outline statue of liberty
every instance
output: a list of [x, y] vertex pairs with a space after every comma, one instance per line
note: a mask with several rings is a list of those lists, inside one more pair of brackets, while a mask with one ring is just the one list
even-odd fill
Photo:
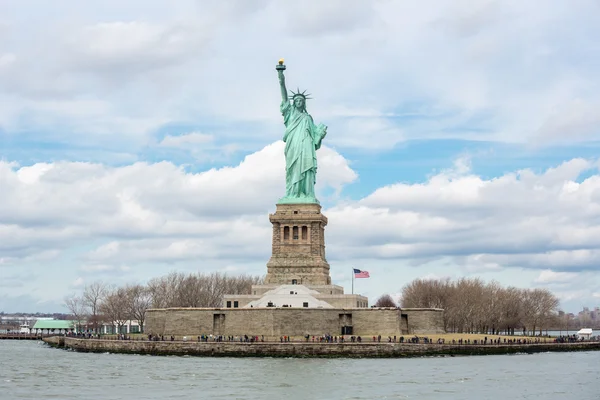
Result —
[[314, 192], [314, 187], [316, 180], [317, 164], [316, 151], [320, 148], [322, 140], [326, 135], [328, 129], [324, 124], [315, 125], [311, 116], [306, 112], [306, 101], [310, 95], [300, 91], [294, 92], [288, 97], [283, 71], [286, 69], [282, 58], [276, 68], [278, 73], [282, 99], [280, 109], [283, 116], [286, 129], [283, 138], [285, 145], [286, 173], [286, 195], [279, 200], [278, 204], [307, 203], [319, 203]]

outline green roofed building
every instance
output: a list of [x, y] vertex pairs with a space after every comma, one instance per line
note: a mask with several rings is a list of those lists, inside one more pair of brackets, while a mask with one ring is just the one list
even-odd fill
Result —
[[32, 332], [44, 334], [45, 333], [66, 333], [70, 331], [74, 331], [74, 321], [68, 320], [37, 320], [35, 324], [32, 329]]

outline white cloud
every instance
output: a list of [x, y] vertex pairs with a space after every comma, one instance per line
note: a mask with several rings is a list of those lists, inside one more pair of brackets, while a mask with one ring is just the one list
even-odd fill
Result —
[[433, 273], [429, 273], [421, 277], [420, 278], [420, 279], [427, 280], [444, 280], [450, 278], [449, 276], [441, 275]]
[[[0, 244], [1, 253], [17, 259], [51, 249], [57, 251], [92, 240], [104, 238], [120, 238], [100, 246], [90, 253], [90, 258], [97, 261], [118, 258], [128, 252], [133, 260], [150, 260], [187, 259], [198, 257], [216, 257], [230, 253], [228, 245], [240, 234], [246, 238], [237, 244], [240, 255], [244, 251], [255, 252], [259, 238], [268, 244], [269, 227], [257, 225], [257, 216], [267, 212], [275, 199], [284, 195], [284, 168], [277, 168], [283, 164], [283, 142], [277, 142], [247, 157], [238, 166], [213, 169], [199, 173], [189, 173], [167, 161], [155, 164], [139, 163], [117, 168], [88, 163], [42, 163], [20, 168], [0, 161], [0, 175], [6, 195], [0, 198], [0, 232], [5, 239]], [[353, 181], [357, 177], [344, 158], [325, 146], [320, 152], [322, 169], [318, 178], [319, 188], [330, 187], [339, 192], [344, 185]], [[258, 233], [248, 236], [241, 233], [251, 231]]]
[[562, 283], [571, 281], [578, 276], [576, 273], [562, 272], [555, 272], [551, 270], [543, 270], [535, 281], [537, 283]]
[[340, 121], [340, 123], [330, 128], [333, 134], [326, 139], [337, 145], [347, 147], [360, 147], [371, 150], [378, 150], [389, 149], [406, 138], [402, 129], [387, 119], [382, 117], [347, 117]]
[[192, 132], [190, 133], [176, 136], [170, 135], [165, 136], [159, 144], [159, 146], [168, 147], [180, 148], [190, 146], [194, 146], [206, 144], [212, 142], [214, 139], [213, 135], [205, 134], [197, 132]]
[[335, 248], [329, 251], [341, 257], [422, 258], [450, 256], [461, 257], [462, 263], [475, 269], [495, 270], [509, 266], [535, 269], [572, 270], [595, 270], [600, 259], [600, 230], [596, 221], [600, 218], [600, 207], [596, 195], [600, 187], [600, 180], [596, 174], [578, 183], [573, 181], [582, 173], [595, 168], [593, 162], [575, 159], [539, 174], [526, 170], [487, 180], [470, 173], [464, 163], [459, 163], [456, 170], [442, 172], [429, 178], [428, 182], [413, 184], [400, 183], [383, 187], [356, 203], [341, 204], [327, 210], [331, 225], [330, 232], [338, 238]]
[[204, 24], [198, 24], [199, 21], [160, 23], [151, 23], [143, 21], [128, 21], [102, 22], [86, 26], [81, 29], [68, 39], [69, 57], [76, 67], [99, 73], [110, 72], [112, 77], [121, 76], [129, 71], [136, 73], [151, 70], [181, 63], [188, 59], [190, 50], [194, 48], [198, 51], [204, 47], [210, 37], [211, 26], [205, 19]]
[[546, 119], [542, 122], [535, 138], [537, 141], [561, 143], [571, 143], [575, 140], [585, 140], [590, 136], [597, 138], [600, 131], [600, 113], [597, 112], [600, 108], [600, 101], [596, 100], [591, 102], [580, 99], [573, 99], [557, 105], [550, 111]]
[[373, 23], [376, 15], [373, 4], [359, 0], [332, 0], [325, 2], [315, 2], [309, 6], [305, 3], [294, 2], [283, 5], [279, 2], [278, 7], [285, 16], [285, 28], [296, 34], [310, 36], [319, 36], [331, 34], [341, 34], [354, 31], [355, 29], [367, 27]]
[[80, 268], [81, 271], [88, 272], [123, 272], [131, 270], [128, 266], [123, 265], [119, 266], [103, 264], [97, 264], [93, 265], [85, 265]]
[[[133, 151], [149, 142], [141, 138], [166, 125], [182, 123], [201, 130], [217, 121], [224, 123], [236, 122], [245, 127], [246, 136], [272, 140], [282, 124], [278, 113], [278, 89], [273, 64], [283, 55], [288, 61], [288, 84], [308, 88], [316, 95], [310, 107], [316, 120], [330, 125], [331, 141], [337, 146], [383, 149], [408, 139], [451, 138], [544, 144], [577, 140], [598, 140], [596, 111], [600, 98], [593, 84], [599, 80], [594, 38], [600, 33], [594, 19], [595, 3], [582, 1], [577, 8], [554, 4], [507, 2], [450, 2], [438, 7], [412, 6], [398, 2], [333, 1], [325, 2], [261, 2], [226, 4], [219, 2], [181, 2], [176, 8], [133, 1], [115, 13], [116, 2], [102, 7], [71, 5], [52, 4], [53, 13], [70, 16], [68, 21], [38, 17], [48, 11], [42, 6], [36, 15], [26, 12], [26, 6], [7, 11], [9, 52], [1, 53], [0, 60], [11, 63], [0, 83], [3, 103], [7, 104], [0, 112], [0, 124], [13, 130], [38, 132], [41, 139], [51, 134], [62, 143], [84, 143], [109, 147], [117, 136], [121, 146]], [[220, 127], [219, 137], [230, 138], [240, 134], [226, 127]], [[348, 115], [335, 117], [328, 110], [349, 110]], [[371, 117], [361, 117], [366, 109]]]
[[[125, 279], [148, 279], [156, 269], [166, 271], [176, 265], [184, 269], [238, 268], [251, 262], [261, 274], [270, 251], [271, 228], [266, 216], [283, 192], [283, 142], [277, 142], [247, 157], [237, 166], [191, 173], [166, 162], [154, 164], [141, 163], [120, 167], [83, 163], [46, 163], [25, 167], [0, 162], [0, 175], [5, 195], [0, 200], [1, 252], [10, 264], [42, 265], [41, 256], [50, 253], [57, 263], [67, 259], [74, 252], [83, 265], [72, 270], [72, 274], [110, 273]], [[332, 265], [360, 262], [377, 277], [379, 266], [394, 262], [432, 277], [448, 275], [442, 268], [460, 268], [463, 274], [484, 274], [491, 276], [510, 270], [539, 271], [530, 276], [530, 284], [555, 285], [565, 299], [589, 298], [600, 284], [595, 277], [600, 260], [600, 196], [600, 180], [595, 162], [575, 158], [539, 174], [525, 170], [492, 179], [481, 178], [470, 172], [468, 158], [459, 158], [452, 170], [444, 170], [421, 183], [387, 185], [358, 201], [344, 200], [323, 210], [330, 220], [327, 230], [328, 257]], [[344, 158], [336, 152], [326, 147], [319, 151], [319, 185], [339, 191], [358, 177]], [[583, 171], [590, 176], [579, 180]], [[156, 266], [150, 270], [143, 265]]]

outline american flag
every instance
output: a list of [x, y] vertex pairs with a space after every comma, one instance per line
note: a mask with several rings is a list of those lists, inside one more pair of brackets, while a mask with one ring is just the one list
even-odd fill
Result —
[[353, 269], [355, 278], [369, 278], [370, 276], [368, 271], [362, 271], [359, 269]]

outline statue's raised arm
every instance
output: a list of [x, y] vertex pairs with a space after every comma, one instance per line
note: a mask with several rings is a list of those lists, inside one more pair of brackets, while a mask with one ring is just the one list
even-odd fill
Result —
[[283, 73], [283, 72], [286, 68], [284, 64], [284, 60], [280, 59], [278, 64], [276, 67], [278, 74], [279, 80], [282, 99], [282, 101], [288, 101], [288, 96], [286, 87], [285, 82], [285, 77]]

